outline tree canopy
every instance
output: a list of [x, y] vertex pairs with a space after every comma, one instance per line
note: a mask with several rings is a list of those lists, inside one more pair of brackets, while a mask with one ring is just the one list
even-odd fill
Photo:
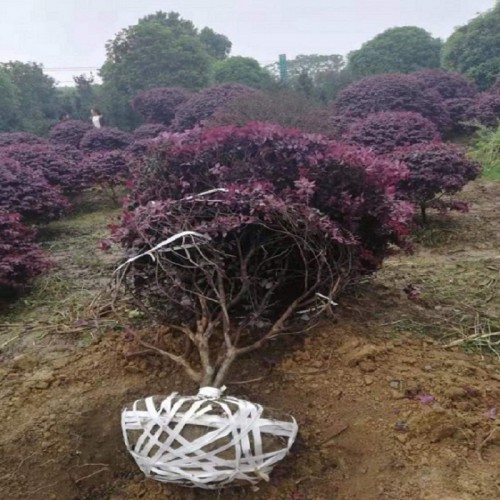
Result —
[[17, 123], [18, 117], [19, 102], [16, 88], [8, 72], [0, 66], [0, 132], [10, 131], [15, 129]]
[[264, 69], [260, 65], [257, 60], [247, 57], [235, 56], [216, 63], [214, 70], [214, 79], [216, 83], [239, 83], [258, 88], [268, 87], [271, 83], [271, 75]]
[[106, 46], [107, 58], [100, 72], [105, 86], [109, 84], [130, 97], [138, 91], [160, 86], [182, 86], [187, 88], [198, 89], [208, 84], [210, 76], [210, 67], [211, 59], [207, 50], [199, 38], [197, 31], [191, 22], [181, 19], [177, 13], [159, 13], [140, 19], [138, 23], [123, 30]]
[[129, 100], [140, 91], [160, 87], [180, 87], [197, 90], [207, 86], [211, 82], [213, 61], [226, 57], [230, 50], [231, 42], [223, 35], [219, 35], [209, 28], [198, 31], [191, 21], [182, 19], [177, 12], [158, 12], [140, 19], [138, 23], [119, 32], [114, 39], [109, 41], [106, 46], [107, 55], [105, 63], [99, 72], [103, 80], [102, 102], [107, 114], [115, 124], [127, 128], [133, 128], [137, 121], [128, 104]]
[[481, 88], [485, 89], [493, 84], [500, 73], [500, 2], [493, 9], [476, 17], [464, 26], [458, 28], [445, 43], [443, 50], [443, 66], [448, 69], [456, 70], [475, 80]]
[[200, 40], [203, 45], [209, 54], [216, 59], [221, 60], [226, 58], [229, 54], [231, 50], [232, 44], [231, 42], [225, 35], [219, 34], [207, 27], [206, 27], [201, 30], [199, 36]]
[[440, 64], [440, 54], [442, 46], [442, 41], [421, 28], [409, 26], [388, 29], [367, 42], [359, 49], [350, 53], [348, 59], [348, 67], [351, 72], [358, 77], [366, 76], [383, 73], [409, 73], [422, 68], [438, 68]]
[[39, 134], [45, 134], [57, 118], [59, 106], [58, 99], [58, 93], [55, 86], [55, 80], [43, 72], [43, 67], [36, 63], [25, 63], [18, 61], [13, 61], [1, 64], [0, 85], [0, 112], [3, 116], [0, 120], [2, 130], [14, 129], [23, 130]]

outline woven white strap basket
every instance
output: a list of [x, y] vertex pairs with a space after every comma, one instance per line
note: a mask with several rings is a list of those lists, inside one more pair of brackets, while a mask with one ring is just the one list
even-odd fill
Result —
[[268, 418], [262, 406], [238, 398], [221, 396], [222, 390], [204, 386], [196, 396], [179, 396], [176, 392], [165, 398], [153, 397], [136, 401], [122, 412], [122, 430], [127, 448], [145, 475], [159, 481], [207, 489], [218, 489], [235, 482], [255, 484], [261, 480], [269, 480], [269, 475], [276, 464], [287, 455], [297, 436], [298, 428], [295, 418], [291, 417], [284, 421]]

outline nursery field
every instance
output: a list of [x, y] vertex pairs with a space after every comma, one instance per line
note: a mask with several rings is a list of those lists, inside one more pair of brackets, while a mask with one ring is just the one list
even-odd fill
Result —
[[382, 270], [340, 299], [334, 316], [304, 336], [289, 336], [248, 358], [243, 357], [227, 378], [227, 392], [289, 412], [297, 418], [301, 431], [291, 454], [257, 490], [233, 489], [214, 493], [168, 486], [145, 479], [123, 447], [119, 413], [124, 404], [144, 396], [178, 391], [190, 394], [197, 390], [177, 368], [155, 355], [132, 352], [122, 333], [130, 323], [137, 329], [149, 327], [139, 312], [120, 302], [112, 309], [105, 291], [98, 302], [94, 297], [105, 289], [117, 256], [99, 251], [98, 244], [107, 235], [107, 226], [118, 211], [111, 203], [87, 194], [81, 197], [72, 216], [42, 227], [41, 242], [54, 258], [53, 268], [36, 281], [34, 290], [4, 312], [0, 326], [0, 421], [0, 497], [11, 500], [38, 498], [60, 500], [209, 499], [259, 498], [280, 500], [379, 499], [473, 500], [500, 497], [498, 466], [500, 459], [500, 319], [500, 183], [482, 180], [469, 184], [462, 196], [472, 203], [470, 213], [443, 217], [431, 215], [427, 230], [415, 234], [413, 255], [397, 254], [386, 261]]

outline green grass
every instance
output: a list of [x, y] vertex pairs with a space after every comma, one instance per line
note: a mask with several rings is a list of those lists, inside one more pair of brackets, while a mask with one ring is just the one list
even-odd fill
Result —
[[470, 157], [481, 163], [483, 167], [483, 177], [489, 180], [500, 181], [500, 126], [496, 129], [490, 129], [484, 128], [479, 130], [475, 141], [470, 150]]
[[2, 337], [10, 338], [16, 335], [32, 335], [34, 339], [41, 338], [53, 331], [65, 331], [89, 317], [89, 306], [94, 298], [109, 283], [114, 264], [120, 256], [103, 253], [99, 248], [100, 241], [108, 236], [108, 226], [121, 210], [106, 200], [86, 199], [76, 207], [72, 215], [38, 228], [38, 240], [52, 263], [51, 268], [35, 280], [30, 290], [10, 306], [2, 316]]

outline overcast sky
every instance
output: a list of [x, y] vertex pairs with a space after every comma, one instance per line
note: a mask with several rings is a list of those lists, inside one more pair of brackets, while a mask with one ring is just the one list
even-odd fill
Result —
[[252, 56], [264, 64], [274, 61], [280, 53], [286, 53], [290, 59], [299, 54], [346, 54], [385, 29], [396, 26], [417, 25], [442, 38], [449, 36], [456, 27], [464, 24], [478, 13], [494, 7], [495, 0], [0, 0], [0, 61], [19, 60], [43, 63], [50, 74], [62, 83], [70, 81], [72, 74], [79, 74], [102, 65], [105, 55], [104, 43], [123, 28], [136, 23], [139, 18], [159, 10], [179, 12], [183, 18], [192, 20], [198, 28], [208, 26], [225, 35], [233, 42], [232, 55]]

